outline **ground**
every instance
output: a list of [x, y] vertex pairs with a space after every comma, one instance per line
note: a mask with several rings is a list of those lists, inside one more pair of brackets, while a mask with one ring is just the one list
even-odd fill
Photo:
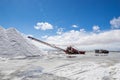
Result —
[[20, 57], [9, 58], [5, 58], [1, 57], [0, 60], [0, 80], [120, 80], [120, 58], [119, 60], [120, 54], [117, 52], [110, 52], [110, 54], [106, 55], [101, 55], [97, 56], [93, 53], [95, 52], [87, 52], [87, 54], [85, 55], [76, 55], [70, 56], [60, 52], [51, 52], [42, 56], [36, 57], [24, 57], [20, 56]]

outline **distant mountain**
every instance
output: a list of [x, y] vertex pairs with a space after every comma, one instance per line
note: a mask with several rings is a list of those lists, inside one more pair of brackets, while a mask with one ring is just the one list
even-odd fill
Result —
[[24, 37], [21, 35], [21, 33], [14, 28], [5, 29], [1, 27], [0, 28], [0, 56], [3, 57], [8, 57], [23, 56], [30, 56], [41, 55], [41, 50], [40, 50], [29, 41]]

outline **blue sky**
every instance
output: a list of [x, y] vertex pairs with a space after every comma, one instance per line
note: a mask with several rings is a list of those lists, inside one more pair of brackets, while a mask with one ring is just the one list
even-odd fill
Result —
[[[64, 31], [68, 31], [73, 29], [72, 25], [77, 25], [78, 27], [79, 28], [74, 28], [74, 30], [80, 30], [78, 29], [83, 28], [87, 31], [91, 31], [92, 30], [92, 26], [96, 25], [100, 26], [100, 29], [103, 30], [107, 30], [111, 29], [110, 24], [110, 20], [114, 18], [115, 17], [119, 17], [120, 15], [120, 0], [0, 0], [0, 25], [6, 28], [13, 27], [17, 28], [20, 31], [26, 34], [31, 34], [37, 37], [41, 36], [42, 35], [55, 35], [57, 29], [61, 27], [64, 28]], [[39, 22], [47, 22], [51, 24], [54, 28], [55, 29], [49, 30], [44, 30], [46, 31], [38, 30], [34, 29], [34, 26]]]

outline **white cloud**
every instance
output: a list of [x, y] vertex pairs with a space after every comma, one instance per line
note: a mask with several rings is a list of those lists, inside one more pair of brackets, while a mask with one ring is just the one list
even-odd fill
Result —
[[72, 25], [72, 27], [77, 28], [79, 26], [75, 25]]
[[81, 28], [83, 29], [80, 29], [80, 32], [86, 32], [85, 29]]
[[51, 23], [45, 22], [39, 22], [35, 25], [37, 26], [34, 26], [35, 29], [40, 30], [44, 30], [53, 29], [53, 25], [49, 24]]
[[[47, 42], [58, 45], [66, 45], [70, 46], [68, 45], [73, 45], [79, 48], [84, 49], [94, 49], [99, 48], [108, 49], [117, 50], [115, 49], [119, 50], [120, 48], [119, 43], [120, 45], [120, 40], [119, 33], [120, 35], [120, 30], [112, 30], [104, 32], [101, 32], [97, 34], [95, 33], [88, 32], [84, 32], [72, 30], [68, 32], [64, 32], [63, 34], [54, 36], [49, 36], [46, 40]], [[112, 38], [111, 36], [112, 34]]]
[[100, 27], [98, 25], [94, 25], [93, 27], [93, 31], [96, 32], [100, 32]]
[[44, 35], [46, 36], [43, 36], [41, 37], [45, 39], [48, 38], [48, 35]]
[[115, 28], [116, 29], [120, 28], [120, 17], [116, 18], [112, 18], [114, 19], [110, 20], [111, 27], [114, 29]]
[[64, 33], [63, 32], [63, 29], [65, 28], [58, 28], [57, 32], [55, 33], [60, 34]]

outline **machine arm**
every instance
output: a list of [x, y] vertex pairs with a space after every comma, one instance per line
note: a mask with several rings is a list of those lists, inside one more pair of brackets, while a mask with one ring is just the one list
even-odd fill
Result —
[[67, 51], [54, 45], [52, 45], [48, 43], [35, 38], [30, 36], [27, 37], [29, 38], [36, 41], [44, 44], [51, 47], [56, 48], [56, 49], [61, 50], [65, 52]]

